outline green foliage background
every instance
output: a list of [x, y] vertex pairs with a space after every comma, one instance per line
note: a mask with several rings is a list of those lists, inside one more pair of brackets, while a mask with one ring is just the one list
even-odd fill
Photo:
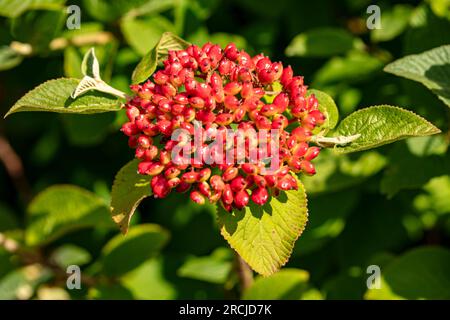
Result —
[[[327, 149], [316, 159], [318, 175], [302, 179], [309, 198], [309, 222], [284, 270], [268, 278], [258, 278], [248, 290], [241, 290], [232, 251], [220, 234], [214, 206], [196, 206], [183, 195], [171, 195], [167, 200], [145, 199], [137, 210], [127, 237], [122, 236], [111, 220], [109, 210], [110, 188], [117, 171], [134, 156], [119, 128], [126, 118], [123, 112], [91, 115], [63, 115], [48, 113], [20, 113], [0, 122], [0, 132], [2, 141], [1, 158], [14, 164], [18, 163], [4, 147], [9, 143], [22, 160], [25, 175], [0, 167], [0, 244], [8, 249], [5, 237], [19, 245], [19, 251], [0, 248], [0, 299], [184, 299], [242, 298], [249, 299], [450, 299], [450, 150], [450, 111], [448, 105], [449, 63], [442, 65], [441, 81], [447, 80], [446, 91], [430, 84], [432, 91], [418, 83], [384, 72], [382, 67], [406, 55], [416, 54], [450, 43], [450, 3], [445, 0], [409, 1], [376, 1], [381, 8], [383, 29], [369, 31], [366, 27], [368, 0], [331, 1], [265, 0], [87, 0], [83, 1], [41, 0], [30, 1], [0, 0], [0, 113], [4, 115], [20, 97], [42, 82], [63, 76], [81, 78], [80, 64], [84, 53], [94, 45], [101, 64], [103, 78], [119, 89], [127, 91], [132, 71], [143, 55], [154, 46], [163, 32], [170, 31], [197, 45], [210, 41], [224, 45], [231, 41], [253, 54], [261, 52], [292, 66], [313, 88], [325, 91], [335, 99], [342, 118], [360, 108], [373, 105], [396, 105], [414, 111], [440, 128], [443, 132], [436, 136], [412, 138], [373, 150], [347, 155], [337, 155]], [[82, 29], [69, 31], [65, 27], [66, 5], [79, 4], [82, 14]], [[73, 264], [81, 266], [83, 277], [81, 290], [67, 290], [66, 285], [66, 267]], [[381, 266], [382, 289], [366, 289], [367, 269], [370, 265]], [[31, 55], [18, 45], [31, 43]]]

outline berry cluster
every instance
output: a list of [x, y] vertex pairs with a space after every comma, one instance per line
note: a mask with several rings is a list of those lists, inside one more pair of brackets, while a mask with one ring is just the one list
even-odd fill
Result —
[[[307, 97], [303, 77], [294, 76], [290, 66], [284, 68], [280, 62], [273, 62], [262, 54], [252, 57], [231, 43], [223, 50], [217, 45], [207, 43], [202, 48], [193, 45], [184, 50], [170, 51], [162, 69], [153, 74], [153, 79], [139, 85], [131, 86], [136, 95], [127, 102], [126, 108], [129, 121], [123, 125], [122, 130], [129, 138], [129, 146], [135, 149], [136, 157], [141, 160], [138, 169], [140, 174], [153, 176], [151, 186], [155, 197], [164, 198], [174, 189], [179, 192], [190, 191], [190, 197], [195, 203], [203, 204], [206, 198], [213, 203], [220, 200], [224, 208], [230, 212], [233, 208], [241, 209], [249, 204], [250, 199], [259, 206], [266, 203], [270, 195], [277, 196], [279, 192], [298, 188], [297, 181], [291, 173], [315, 174], [315, 167], [309, 162], [319, 154], [320, 148], [308, 145], [314, 128], [324, 123], [325, 118], [318, 108], [318, 102], [314, 95]], [[200, 145], [194, 145], [193, 139], [180, 139], [191, 147], [191, 153], [214, 154], [216, 162], [212, 164], [200, 163], [191, 158], [180, 161], [172, 151], [182, 141], [171, 138], [175, 130], [182, 129], [192, 136], [199, 133], [195, 131], [195, 121], [201, 122]], [[224, 156], [231, 149], [238, 149], [227, 141], [222, 150], [207, 143], [207, 137], [214, 140], [231, 129], [244, 131], [246, 149], [243, 155], [237, 152], [231, 160]], [[275, 129], [277, 133], [275, 142], [271, 136], [263, 139], [246, 132]], [[267, 159], [279, 158], [279, 167], [274, 172], [266, 173]], [[250, 151], [255, 149], [260, 157], [250, 159]], [[271, 151], [270, 144], [277, 143], [276, 154]], [[247, 161], [237, 161], [238, 157]], [[266, 153], [258, 151], [265, 149]]]

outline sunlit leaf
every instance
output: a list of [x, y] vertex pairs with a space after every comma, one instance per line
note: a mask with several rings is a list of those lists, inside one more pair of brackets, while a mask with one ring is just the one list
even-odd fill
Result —
[[299, 181], [299, 191], [293, 190], [282, 193], [276, 198], [274, 197], [262, 207], [252, 204], [244, 209], [239, 211], [237, 210], [230, 214], [218, 205], [218, 215], [221, 228], [221, 233], [231, 246], [256, 272], [266, 276], [274, 273], [287, 262], [292, 252], [294, 244], [297, 239], [303, 231], [306, 225], [308, 219], [306, 194], [302, 184]]
[[360, 134], [360, 137], [345, 147], [335, 148], [336, 151], [342, 153], [356, 152], [373, 148], [409, 137], [433, 135], [441, 131], [426, 120], [410, 111], [392, 106], [382, 105], [367, 108], [356, 111], [340, 122], [335, 134], [337, 136], [350, 136]]

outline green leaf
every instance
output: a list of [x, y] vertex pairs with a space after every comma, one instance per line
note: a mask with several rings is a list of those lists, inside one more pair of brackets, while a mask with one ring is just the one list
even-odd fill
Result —
[[329, 130], [334, 129], [338, 122], [339, 118], [339, 112], [337, 107], [333, 99], [326, 93], [320, 90], [310, 89], [307, 94], [310, 95], [314, 94], [317, 99], [319, 103], [319, 109], [326, 117], [326, 122], [320, 127], [325, 129], [325, 133]]
[[117, 276], [128, 272], [136, 268], [149, 259], [155, 256], [168, 241], [170, 236], [168, 232], [158, 225], [152, 224], [142, 224], [137, 226], [131, 227], [127, 235], [119, 234], [109, 241], [102, 250], [102, 256], [101, 261], [104, 273], [110, 276]]
[[33, 111], [42, 111], [64, 113], [69, 113], [88, 114], [112, 111], [116, 111], [120, 109], [120, 104], [118, 99], [103, 93], [95, 92], [89, 92], [78, 98], [76, 100], [71, 98], [71, 94], [76, 88], [80, 80], [69, 78], [62, 78], [48, 81], [40, 85], [21, 98], [8, 112], [5, 117], [16, 112]]
[[26, 300], [32, 297], [36, 288], [42, 283], [49, 280], [52, 275], [51, 270], [38, 264], [35, 264], [11, 271], [0, 280], [0, 300], [11, 300], [15, 299]]
[[218, 206], [218, 217], [221, 228], [221, 233], [231, 246], [256, 272], [266, 276], [274, 273], [287, 262], [292, 252], [294, 244], [304, 229], [308, 219], [306, 194], [303, 186], [299, 181], [299, 190], [293, 190], [281, 193], [277, 198], [273, 198], [262, 207], [251, 203], [250, 206], [240, 211], [235, 211], [231, 213], [226, 212], [221, 206]]
[[60, 34], [65, 21], [66, 12], [62, 9], [58, 9], [56, 10], [37, 10], [29, 11], [18, 17], [13, 19], [11, 25], [11, 32], [16, 40], [31, 45], [34, 53], [48, 50], [50, 42]]
[[314, 78], [313, 86], [322, 86], [328, 84], [334, 84], [344, 82], [353, 83], [368, 79], [373, 74], [382, 69], [384, 63], [379, 59], [362, 52], [351, 52], [344, 57], [335, 57], [331, 59], [320, 69], [315, 73]]
[[325, 27], [323, 28], [317, 28], [298, 35], [291, 41], [285, 52], [287, 56], [316, 57], [327, 57], [348, 52], [352, 49], [361, 49], [364, 45], [361, 40], [355, 37], [346, 30], [335, 28]]
[[28, 7], [32, 0], [0, 0], [0, 15], [12, 18], [16, 17], [23, 13]]
[[408, 27], [409, 19], [411, 15], [412, 11], [412, 7], [408, 5], [396, 5], [391, 9], [387, 10], [383, 10], [381, 17], [381, 29], [373, 29], [371, 33], [371, 37], [372, 41], [377, 42], [388, 41], [393, 39], [401, 34]]
[[292, 269], [286, 268], [269, 277], [258, 277], [250, 288], [245, 291], [242, 298], [244, 300], [297, 300], [302, 298], [302, 296], [306, 291], [308, 287], [309, 273], [306, 271], [298, 269]]
[[395, 61], [385, 67], [384, 71], [415, 81], [420, 82], [438, 96], [446, 105], [450, 107], [450, 45], [444, 45], [422, 53], [420, 54], [410, 55]]
[[25, 234], [25, 239], [27, 244], [33, 246], [40, 245], [51, 241], [65, 234], [78, 229], [90, 227], [101, 228], [111, 228], [113, 224], [110, 218], [107, 206], [102, 199], [90, 192], [81, 188], [69, 185], [57, 185], [48, 188], [36, 196], [28, 207], [28, 222]]
[[150, 186], [151, 176], [140, 175], [137, 170], [139, 160], [136, 159], [131, 161], [119, 170], [115, 177], [111, 193], [111, 202], [110, 206], [112, 217], [115, 223], [117, 223], [123, 233], [127, 232], [131, 217], [141, 201], [152, 194]]
[[21, 63], [23, 59], [23, 57], [14, 50], [8, 46], [1, 46], [0, 49], [0, 71], [11, 69], [15, 67]]
[[450, 3], [446, 0], [427, 0], [434, 14], [439, 17], [446, 18], [448, 19], [446, 20], [450, 20]]
[[178, 270], [177, 274], [182, 277], [200, 280], [212, 283], [223, 284], [225, 283], [231, 270], [233, 265], [229, 249], [221, 248], [217, 248], [210, 256], [196, 257], [189, 258]]
[[356, 111], [343, 120], [339, 125], [334, 135], [337, 136], [350, 136], [360, 134], [360, 137], [347, 146], [334, 149], [340, 153], [346, 153], [360, 151], [373, 148], [409, 137], [418, 136], [425, 136], [435, 134], [441, 131], [426, 120], [410, 111], [396, 107], [384, 105], [366, 108]]
[[66, 0], [0, 0], [0, 16], [4, 16], [9, 18], [13, 18], [17, 17], [27, 10], [32, 9], [56, 9], [61, 8], [65, 1]]
[[138, 53], [143, 56], [157, 44], [162, 34], [166, 31], [174, 31], [174, 26], [168, 19], [161, 16], [156, 16], [143, 19], [134, 17], [122, 19], [120, 26], [123, 34], [128, 44]]
[[448, 289], [450, 286], [450, 276], [448, 272], [450, 269], [450, 251], [446, 249], [437, 247], [424, 247], [411, 250], [393, 261], [382, 271], [382, 286], [381, 290], [371, 289], [366, 292], [366, 298], [371, 299], [389, 299], [393, 298], [416, 299], [450, 299], [450, 292]]
[[72, 265], [76, 265], [81, 266], [86, 264], [90, 262], [92, 258], [88, 251], [80, 247], [70, 244], [66, 244], [59, 247], [53, 251], [50, 257], [51, 261], [57, 265], [65, 270], [68, 266]]
[[166, 277], [165, 260], [155, 258], [157, 259], [150, 259], [137, 268], [123, 276], [120, 280], [124, 287], [128, 289], [133, 295], [135, 299], [146, 300], [158, 300], [156, 299], [167, 300], [174, 299], [177, 297], [178, 291], [174, 284], [170, 282]]
[[169, 50], [182, 50], [190, 44], [179, 37], [170, 32], [166, 32], [162, 34], [160, 39], [153, 49], [148, 52], [142, 59], [133, 72], [132, 79], [133, 84], [141, 83], [151, 76], [156, 69], [158, 63], [164, 60], [167, 55]]

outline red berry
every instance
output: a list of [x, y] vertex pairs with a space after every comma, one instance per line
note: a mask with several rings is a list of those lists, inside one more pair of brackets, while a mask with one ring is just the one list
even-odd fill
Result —
[[229, 184], [225, 184], [224, 189], [222, 193], [222, 200], [224, 204], [230, 205], [232, 204], [234, 199], [233, 198], [233, 193]]
[[245, 178], [241, 176], [238, 176], [232, 180], [230, 184], [231, 189], [233, 192], [237, 192], [242, 190], [247, 186], [247, 182]]
[[241, 190], [234, 195], [234, 203], [237, 209], [241, 209], [248, 205], [249, 200], [249, 196], [247, 191], [245, 190]]
[[190, 197], [192, 201], [198, 204], [203, 205], [205, 203], [205, 199], [203, 195], [197, 191], [193, 191], [190, 193]]
[[253, 202], [259, 205], [263, 205], [267, 202], [269, 195], [266, 188], [264, 187], [258, 187], [252, 191], [252, 195], [251, 198]]

